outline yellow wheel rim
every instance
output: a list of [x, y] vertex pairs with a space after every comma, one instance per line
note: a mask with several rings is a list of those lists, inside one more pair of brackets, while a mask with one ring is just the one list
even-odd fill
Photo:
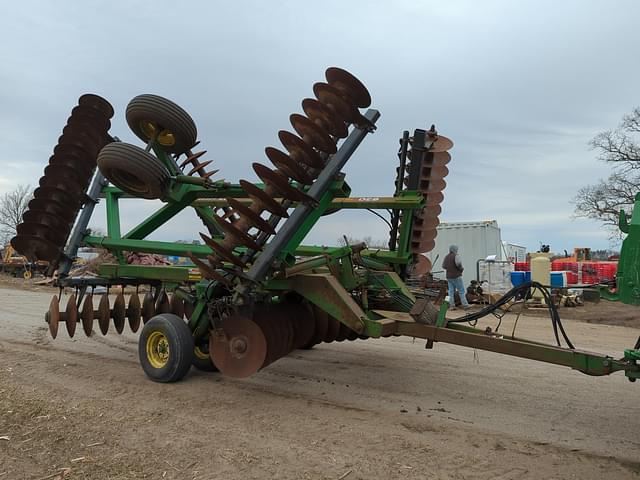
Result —
[[153, 121], [144, 120], [140, 122], [140, 128], [146, 137], [150, 139], [155, 138], [158, 143], [164, 146], [171, 146], [175, 145], [175, 138], [172, 132], [166, 129], [160, 130], [159, 126]]
[[27, 280], [32, 278], [32, 272], [30, 271], [25, 271], [23, 274], [23, 278]]
[[195, 346], [194, 351], [195, 356], [200, 359], [202, 360], [210, 358], [208, 353], [204, 352], [199, 346]]
[[147, 339], [146, 346], [146, 352], [148, 360], [152, 367], [160, 369], [164, 367], [168, 363], [170, 352], [168, 339], [162, 332], [156, 331], [151, 333]]

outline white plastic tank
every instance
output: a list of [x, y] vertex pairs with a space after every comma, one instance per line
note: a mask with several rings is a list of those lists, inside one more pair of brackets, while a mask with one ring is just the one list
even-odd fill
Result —
[[[551, 282], [551, 266], [550, 253], [531, 253], [530, 256], [531, 279], [533, 282], [537, 282], [545, 286], [550, 286]], [[543, 299], [543, 293], [537, 289], [533, 291], [532, 297], [538, 299]]]

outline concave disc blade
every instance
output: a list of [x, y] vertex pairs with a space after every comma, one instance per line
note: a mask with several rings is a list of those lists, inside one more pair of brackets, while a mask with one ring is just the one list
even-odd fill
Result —
[[261, 250], [261, 246], [247, 233], [236, 226], [236, 224], [231, 223], [218, 216], [213, 216], [218, 225], [224, 232], [225, 236], [230, 236], [234, 238], [236, 243], [234, 244], [241, 244], [245, 246], [254, 250]]
[[11, 239], [11, 244], [16, 251], [22, 255], [26, 256], [30, 261], [43, 260], [52, 262], [58, 259], [62, 249], [62, 246], [57, 245], [45, 239], [30, 235], [18, 235]]
[[132, 332], [135, 333], [139, 328], [141, 322], [142, 314], [140, 299], [137, 293], [133, 293], [130, 298], [127, 310], [127, 316], [129, 325]]
[[280, 170], [293, 179], [305, 185], [311, 185], [314, 179], [310, 174], [301, 167], [301, 165], [294, 160], [288, 155], [278, 149], [271, 147], [266, 147], [265, 152], [270, 161]]
[[319, 83], [314, 84], [313, 89], [315, 95], [319, 102], [330, 110], [335, 113], [335, 115], [346, 122], [353, 123], [359, 121], [361, 116], [355, 105], [349, 101], [347, 101], [340, 90], [326, 83], [319, 82]]
[[309, 119], [320, 125], [330, 134], [338, 138], [345, 138], [348, 134], [348, 128], [346, 124], [335, 116], [332, 112], [325, 107], [316, 99], [307, 98], [302, 101], [302, 106], [303, 110]]
[[307, 349], [319, 343], [323, 342], [326, 336], [328, 328], [329, 321], [328, 314], [323, 310], [317, 306], [313, 306], [313, 316], [315, 320], [315, 329], [314, 334], [311, 339], [306, 346]]
[[93, 303], [92, 294], [88, 294], [85, 298], [82, 308], [81, 314], [82, 326], [85, 334], [88, 338], [91, 334], [93, 325], [94, 317]]
[[163, 289], [161, 292], [155, 305], [155, 310], [156, 314], [170, 313], [170, 309], [169, 300], [166, 291]]
[[152, 292], [147, 292], [143, 298], [142, 309], [142, 316], [143, 324], [146, 324], [156, 313], [154, 300]]
[[66, 327], [69, 337], [73, 338], [75, 333], [78, 321], [79, 314], [76, 302], [76, 297], [73, 293], [68, 299], [65, 312], [66, 314]]
[[344, 324], [340, 322], [340, 327], [336, 340], [337, 342], [341, 342], [347, 339], [349, 335], [349, 333], [351, 329]]
[[336, 144], [327, 132], [319, 125], [303, 115], [297, 114], [292, 114], [290, 117], [290, 121], [293, 127], [303, 140], [319, 150], [328, 154], [334, 154], [337, 150]]
[[54, 295], [51, 300], [48, 312], [48, 318], [49, 330], [51, 335], [54, 340], [57, 335], [60, 318], [59, 303], [58, 295]]
[[325, 73], [325, 77], [330, 85], [333, 86], [342, 92], [352, 100], [357, 107], [364, 108], [371, 106], [371, 97], [367, 89], [362, 82], [349, 72], [343, 69], [336, 67], [329, 67]]
[[295, 134], [282, 130], [278, 132], [278, 136], [281, 142], [293, 159], [313, 168], [322, 168], [325, 163], [319, 153], [315, 151], [312, 147]]
[[256, 212], [253, 209], [234, 198], [227, 198], [226, 200], [229, 206], [233, 208], [238, 214], [254, 227], [260, 230], [271, 234], [275, 234], [275, 228], [271, 225]]
[[328, 343], [335, 341], [339, 333], [341, 323], [335, 318], [329, 315], [328, 320], [328, 324], [327, 333], [324, 341]]
[[205, 243], [207, 245], [224, 260], [225, 260], [238, 266], [243, 269], [246, 265], [239, 258], [234, 255], [233, 256], [233, 252], [211, 238], [201, 232], [200, 235]]
[[108, 294], [104, 293], [101, 297], [98, 308], [98, 324], [101, 332], [104, 336], [108, 333], [110, 316], [111, 311], [110, 313]]
[[252, 165], [255, 172], [262, 180], [280, 193], [285, 198], [291, 201], [312, 203], [315, 201], [302, 191], [292, 186], [289, 182], [286, 176], [273, 170], [266, 166], [259, 163], [253, 163]]
[[171, 295], [170, 302], [170, 311], [175, 315], [181, 318], [184, 318], [184, 308], [183, 301], [175, 293]]
[[267, 346], [263, 332], [255, 322], [242, 315], [233, 315], [224, 319], [220, 327], [224, 335], [214, 330], [210, 335], [209, 351], [213, 362], [222, 374], [235, 378], [246, 378], [259, 370], [263, 364], [266, 356]]
[[429, 207], [439, 205], [444, 200], [444, 196], [442, 192], [437, 192], [435, 193], [430, 193], [426, 195], [425, 206]]
[[247, 194], [251, 198], [264, 209], [282, 218], [287, 218], [288, 216], [287, 210], [279, 203], [271, 197], [263, 190], [251, 183], [245, 180], [240, 180], [239, 183], [241, 187]]
[[118, 334], [120, 334], [123, 332], [126, 320], [126, 305], [123, 293], [121, 291], [116, 297], [113, 307], [113, 311], [112, 314], [115, 328]]
[[432, 147], [429, 150], [429, 152], [439, 153], [440, 152], [445, 152], [449, 150], [454, 146], [453, 142], [449, 138], [439, 135]]
[[426, 242], [416, 241], [411, 241], [411, 253], [427, 253], [431, 251], [435, 248], [435, 240], [424, 241]]

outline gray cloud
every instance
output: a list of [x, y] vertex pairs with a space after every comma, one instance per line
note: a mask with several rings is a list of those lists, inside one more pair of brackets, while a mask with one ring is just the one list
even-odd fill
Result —
[[[364, 81], [382, 115], [377, 133], [368, 138], [345, 169], [354, 195], [391, 194], [400, 133], [436, 123], [440, 131], [455, 141], [442, 217], [443, 221], [498, 219], [505, 239], [535, 248], [539, 241], [550, 242], [557, 251], [584, 242], [594, 247], [607, 247], [607, 234], [594, 222], [571, 221], [571, 197], [579, 187], [607, 174], [607, 166], [598, 163], [587, 142], [599, 131], [612, 127], [637, 103], [640, 49], [637, 32], [640, 4], [630, 1], [608, 3], [578, 0], [563, 2], [540, 1], [436, 2], [183, 2], [11, 2], [3, 7], [0, 81], [0, 141], [4, 149], [0, 159], [0, 193], [17, 183], [36, 183], [71, 109], [80, 94], [91, 91], [107, 97], [117, 109], [111, 132], [126, 141], [137, 143], [124, 122], [124, 107], [138, 93], [155, 93], [169, 97], [187, 109], [196, 120], [202, 140], [226, 180], [255, 179], [249, 163], [264, 160], [263, 147], [277, 144], [277, 130], [288, 128], [288, 115], [300, 110], [300, 99], [312, 95], [311, 84], [321, 80], [326, 66], [337, 65], [349, 69]], [[324, 219], [308, 240], [333, 244], [342, 233], [383, 238], [387, 229], [381, 221], [364, 212], [344, 212]], [[195, 239], [201, 223], [183, 216], [157, 234], [159, 238], [183, 238], [188, 230]], [[124, 206], [127, 225], [140, 213]]]

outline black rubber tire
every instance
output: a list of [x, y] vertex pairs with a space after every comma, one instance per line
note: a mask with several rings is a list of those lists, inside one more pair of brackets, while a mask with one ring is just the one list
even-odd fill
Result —
[[144, 94], [135, 97], [129, 103], [126, 109], [126, 120], [132, 131], [144, 142], [148, 143], [149, 137], [141, 127], [141, 123], [147, 121], [153, 122], [162, 130], [170, 131], [173, 135], [175, 143], [171, 146], [161, 145], [164, 150], [170, 153], [181, 154], [191, 149], [197, 141], [197, 129], [194, 121], [186, 111], [172, 101], [160, 96], [149, 94]]
[[151, 199], [161, 199], [165, 197], [169, 189], [170, 173], [159, 159], [137, 146], [121, 142], [113, 142], [102, 148], [97, 158], [97, 164], [102, 174], [113, 184], [127, 193], [140, 198]]
[[[183, 378], [189, 370], [192, 364], [194, 353], [194, 343], [191, 331], [186, 323], [175, 315], [168, 313], [154, 316], [143, 327], [138, 344], [139, 359], [145, 373], [152, 381], [163, 383], [175, 382]], [[165, 364], [161, 367], [153, 365], [153, 361], [149, 358], [147, 346], [151, 337], [158, 334], [162, 335], [168, 345], [168, 357]]]
[[218, 369], [213, 362], [209, 354], [209, 340], [208, 336], [202, 339], [194, 348], [193, 366], [198, 370], [209, 372], [214, 372], [218, 371]]

